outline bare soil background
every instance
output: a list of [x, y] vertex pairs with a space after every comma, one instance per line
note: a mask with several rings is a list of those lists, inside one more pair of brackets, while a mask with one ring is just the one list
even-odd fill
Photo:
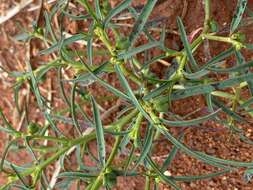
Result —
[[[231, 131], [216, 125], [211, 121], [206, 123], [200, 128], [193, 128], [186, 134], [184, 142], [191, 148], [216, 156], [226, 159], [248, 161], [252, 161], [253, 153], [253, 146], [241, 142], [239, 138], [232, 136], [228, 139]], [[36, 6], [39, 2], [34, 2], [11, 19], [0, 26], [0, 64], [10, 70], [17, 70], [24, 68], [25, 56], [28, 50], [26, 45], [17, 42], [13, 40], [14, 36], [20, 33], [19, 25], [30, 30], [32, 21], [37, 17], [38, 11], [29, 11], [29, 8]], [[162, 23], [165, 24], [167, 29], [177, 30], [176, 23], [176, 16], [181, 16], [186, 27], [187, 33], [191, 32], [202, 26], [204, 16], [202, 0], [165, 0], [158, 3], [151, 17], [163, 16], [167, 19]], [[180, 187], [184, 190], [253, 190], [253, 182], [247, 184], [243, 179], [243, 171], [239, 171], [211, 179], [187, 183], [180, 183]], [[167, 169], [174, 175], [195, 175], [209, 173], [216, 169], [206, 165], [180, 152], [179, 152], [176, 158], [173, 162], [172, 167]], [[0, 104], [8, 118], [15, 127], [18, 127], [21, 118], [18, 118], [14, 105], [12, 84], [15, 82], [4, 73], [0, 71]], [[220, 27], [224, 27], [228, 26], [231, 20], [236, 4], [236, 0], [212, 0], [212, 12], [214, 19], [218, 22]], [[199, 97], [195, 99], [190, 98], [173, 104], [173, 111], [182, 116], [204, 105], [203, 99]], [[144, 179], [140, 177], [119, 178], [117, 187], [113, 189], [138, 190], [144, 189]], [[161, 162], [172, 145], [162, 138], [156, 151], [156, 161]], [[20, 164], [26, 163], [31, 160], [26, 152], [17, 154], [13, 151], [8, 158]], [[5, 14], [7, 9], [15, 5], [19, 1], [9, 0], [0, 0], [0, 15]], [[172, 44], [177, 44], [181, 48], [179, 36], [172, 34], [168, 34], [166, 41], [169, 47]], [[211, 55], [215, 55], [222, 51], [225, 47], [217, 43], [210, 43]], [[241, 29], [246, 33], [249, 42], [253, 42], [253, 27], [249, 26]], [[40, 49], [39, 44], [34, 43], [32, 49], [33, 63], [42, 59], [46, 60], [48, 58], [40, 58], [36, 57], [37, 48]], [[41, 120], [41, 116], [36, 108], [31, 108], [29, 115], [36, 120]], [[6, 135], [0, 132], [0, 155], [2, 152], [7, 139]], [[247, 131], [247, 136], [253, 139], [253, 126], [240, 125]], [[70, 32], [74, 33], [79, 30], [81, 26], [75, 23], [69, 23]], [[200, 63], [205, 61], [206, 58], [202, 52], [198, 52], [196, 58]], [[105, 94], [104, 89], [95, 87], [91, 89], [94, 93]], [[158, 72], [162, 72], [164, 66], [157, 64], [153, 69]], [[135, 6], [145, 4], [145, 0], [133, 0]], [[246, 60], [252, 60], [253, 56], [252, 52], [245, 52]], [[102, 102], [106, 109], [110, 107], [113, 103], [112, 101]], [[0, 173], [0, 184], [4, 184], [6, 178]], [[165, 185], [161, 185], [160, 189], [166, 190], [171, 188]], [[253, 11], [253, 1], [249, 0], [249, 6]], [[116, 0], [111, 0], [113, 6], [120, 1]], [[113, 81], [113, 76], [107, 76], [107, 80]], [[55, 94], [55, 104], [57, 107], [57, 94]], [[61, 126], [68, 132], [69, 128], [65, 126]], [[34, 102], [33, 96], [30, 101]], [[56, 84], [52, 85], [57, 88]], [[142, 41], [137, 42], [142, 44]]]

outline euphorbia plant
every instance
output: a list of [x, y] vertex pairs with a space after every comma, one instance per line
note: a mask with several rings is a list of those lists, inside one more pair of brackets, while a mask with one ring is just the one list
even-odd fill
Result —
[[[178, 29], [184, 48], [178, 51], [165, 46], [166, 31], [163, 27], [160, 31], [160, 40], [153, 37], [150, 30], [153, 25], [148, 25], [148, 19], [158, 0], [148, 0], [139, 14], [131, 4], [131, 0], [122, 1], [116, 7], [112, 8], [109, 2], [96, 0], [91, 3], [86, 0], [76, 0], [77, 5], [85, 9], [87, 15], [74, 15], [69, 11], [73, 8], [68, 0], [60, 0], [52, 7], [51, 12], [45, 12], [45, 27], [41, 28], [35, 25], [34, 31], [22, 36], [27, 40], [38, 39], [50, 47], [41, 51], [40, 55], [52, 55], [51, 61], [33, 69], [28, 61], [26, 71], [8, 72], [11, 76], [16, 77], [15, 91], [17, 95], [23, 84], [28, 84], [46, 121], [43, 126], [31, 121], [27, 121], [27, 128], [19, 131], [15, 129], [0, 111], [3, 124], [2, 130], [11, 136], [3, 155], [0, 168], [2, 172], [9, 176], [7, 182], [1, 189], [16, 187], [23, 189], [41, 189], [52, 188], [69, 189], [72, 182], [76, 181], [77, 189], [83, 188], [93, 190], [105, 187], [110, 190], [116, 183], [118, 176], [143, 176], [146, 180], [145, 189], [150, 189], [152, 185], [156, 190], [159, 183], [165, 183], [179, 190], [178, 181], [191, 181], [205, 179], [221, 175], [245, 167], [245, 176], [247, 180], [251, 179], [253, 163], [221, 159], [192, 149], [183, 143], [184, 133], [189, 129], [211, 119], [215, 122], [227, 127], [236, 135], [240, 136], [243, 141], [252, 144], [251, 140], [245, 136], [243, 131], [237, 127], [238, 123], [248, 123], [252, 122], [240, 116], [242, 112], [252, 118], [252, 111], [250, 107], [253, 101], [252, 96], [245, 100], [241, 96], [241, 92], [249, 89], [251, 96], [253, 92], [252, 74], [250, 69], [253, 65], [253, 61], [246, 62], [241, 51], [245, 49], [251, 50], [253, 45], [247, 44], [244, 35], [237, 30], [242, 20], [242, 16], [247, 6], [247, 1], [239, 0], [230, 28], [230, 33], [226, 36], [220, 36], [211, 14], [211, 0], [205, 0], [205, 17], [202, 30], [189, 40], [182, 20], [178, 16], [177, 21]], [[167, 175], [166, 171], [177, 154], [178, 150], [207, 164], [220, 169], [213, 173], [196, 176], [179, 176]], [[99, 106], [96, 99], [102, 98], [98, 95], [94, 97], [88, 87], [96, 83], [100, 84], [112, 94], [112, 99], [127, 102], [122, 110], [112, 123], [105, 125], [102, 119]], [[200, 95], [206, 100], [206, 115], [189, 120], [184, 119], [171, 112], [174, 101], [189, 97], [193, 98]], [[43, 83], [46, 73], [55, 68], [58, 72], [57, 78], [65, 108], [55, 115], [53, 111], [59, 109], [49, 104], [46, 97], [42, 95], [40, 87]], [[194, 55], [207, 41], [215, 41], [228, 44], [230, 47], [204, 63], [200, 64], [195, 60]], [[17, 145], [30, 152], [34, 162], [21, 166], [8, 162], [7, 155], [13, 145]], [[163, 136], [174, 146], [161, 166], [153, 160], [155, 141]], [[78, 33], [66, 38], [63, 23], [63, 19], [80, 20], [89, 24], [87, 31]], [[112, 19], [127, 11], [136, 22], [129, 34], [121, 32], [119, 25]], [[150, 70], [150, 65], [169, 57], [173, 63], [169, 66], [167, 75], [162, 79]], [[68, 170], [64, 161], [70, 152], [74, 152], [76, 163], [75, 170]], [[74, 132], [72, 137], [64, 135], [64, 131], [57, 126], [59, 122], [73, 125]], [[119, 81], [123, 90], [117, 88], [102, 78], [112, 73], [116, 74], [115, 80]], [[58, 162], [58, 168], [51, 179], [46, 174], [48, 166]], [[236, 57], [236, 65], [229, 68], [224, 68], [224, 61], [233, 55]], [[219, 81], [211, 77], [213, 73], [228, 73], [228, 79]], [[96, 156], [91, 153], [89, 145], [91, 141], [96, 141], [97, 151]], [[89, 157], [97, 164], [93, 167], [87, 166], [83, 161], [85, 157]], [[104, 140], [108, 136], [114, 140], [112, 151], [108, 151], [109, 144]], [[155, 48], [159, 49], [162, 54], [150, 58], [150, 52]], [[136, 46], [136, 40], [141, 37], [147, 39], [148, 43]], [[95, 62], [95, 57], [100, 56], [99, 52], [106, 55], [103, 62]], [[86, 105], [92, 107], [92, 118], [82, 108]], [[73, 78], [64, 78], [63, 71], [69, 71], [73, 74]], [[179, 135], [175, 136], [170, 130], [175, 127], [181, 129]], [[53, 27], [53, 19], [56, 15], [61, 27]], [[74, 48], [70, 45], [77, 43], [85, 44], [85, 53], [80, 46]], [[66, 83], [72, 87], [70, 93], [65, 88]], [[144, 60], [137, 55], [144, 52], [146, 56]], [[220, 116], [222, 112], [226, 114], [225, 118]], [[120, 164], [113, 162], [120, 159]], [[49, 142], [42, 145], [41, 142]], [[67, 117], [67, 112], [71, 117]]]

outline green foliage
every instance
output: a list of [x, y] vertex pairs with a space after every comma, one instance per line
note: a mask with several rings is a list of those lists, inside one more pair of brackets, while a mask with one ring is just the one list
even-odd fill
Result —
[[[51, 55], [52, 60], [39, 66], [35, 69], [27, 62], [27, 71], [7, 72], [10, 76], [16, 78], [15, 91], [15, 100], [20, 114], [23, 109], [18, 106], [19, 92], [26, 83], [30, 88], [45, 121], [43, 125], [27, 119], [27, 127], [18, 132], [11, 124], [0, 109], [0, 118], [2, 122], [0, 130], [10, 136], [3, 153], [0, 165], [0, 171], [8, 176], [8, 181], [0, 189], [46, 189], [49, 185], [50, 179], [46, 174], [50, 165], [54, 164], [59, 167], [59, 172], [54, 172], [57, 182], [52, 188], [69, 189], [71, 184], [76, 181], [77, 189], [99, 190], [102, 186], [110, 189], [116, 185], [118, 176], [142, 176], [146, 178], [146, 189], [150, 189], [153, 183], [156, 190], [159, 183], [165, 183], [176, 189], [180, 189], [178, 181], [190, 182], [196, 180], [207, 179], [244, 168], [245, 172], [244, 179], [249, 182], [252, 176], [253, 161], [245, 162], [223, 159], [194, 150], [184, 144], [183, 139], [186, 130], [212, 120], [227, 127], [247, 143], [253, 144], [236, 125], [243, 123], [251, 123], [241, 115], [253, 116], [251, 106], [253, 102], [253, 98], [244, 99], [240, 96], [242, 91], [248, 88], [252, 96], [253, 90], [252, 83], [253, 73], [249, 70], [253, 65], [253, 60], [246, 61], [241, 50], [245, 48], [252, 49], [253, 44], [245, 44], [245, 36], [240, 32], [234, 33], [239, 29], [243, 14], [247, 6], [247, 1], [239, 0], [231, 23], [229, 36], [219, 36], [217, 24], [210, 13], [210, 5], [212, 1], [206, 0], [204, 30], [192, 42], [188, 40], [187, 32], [181, 18], [177, 17], [178, 30], [184, 49], [177, 51], [165, 46], [166, 32], [163, 28], [157, 41], [149, 30], [153, 27], [146, 24], [157, 2], [156, 0], [148, 0], [139, 14], [131, 4], [132, 0], [124, 0], [112, 9], [109, 1], [98, 1], [76, 0], [77, 5], [85, 9], [86, 15], [73, 15], [68, 0], [57, 1], [49, 13], [45, 11], [45, 28], [34, 27], [34, 32], [17, 35], [16, 40], [28, 41], [32, 39], [37, 39], [46, 44], [48, 48], [41, 50], [39, 56]], [[217, 172], [195, 176], [166, 176], [166, 170], [171, 166], [179, 151], [197, 159], [209, 165], [219, 168]], [[192, 119], [183, 118], [171, 112], [172, 102], [186, 98], [196, 98], [196, 96], [205, 96], [207, 113]], [[58, 70], [57, 78], [64, 108], [52, 106], [40, 90], [49, 70]], [[205, 40], [216, 41], [231, 46], [200, 65], [195, 59], [194, 54], [203, 44]], [[84, 21], [90, 25], [85, 32], [80, 32], [69, 37], [64, 37], [65, 27], [55, 28], [53, 19], [56, 15], [59, 23], [63, 26], [63, 18], [75, 21]], [[106, 125], [101, 112], [104, 111], [103, 104], [108, 98], [114, 102], [118, 100], [124, 102], [123, 110], [110, 123]], [[154, 142], [162, 136], [174, 145], [161, 166], [153, 160], [154, 148], [158, 145]], [[20, 166], [10, 163], [7, 156], [13, 148], [26, 150], [34, 160], [31, 164]], [[114, 24], [114, 18], [128, 11], [135, 21], [132, 31], [125, 35], [121, 29]], [[150, 65], [169, 57], [173, 63], [168, 68], [166, 77], [161, 79], [151, 71]], [[90, 86], [95, 84], [103, 87], [112, 95], [108, 97], [92, 93]], [[103, 79], [105, 74], [115, 74], [114, 80], [120, 82], [120, 87]], [[234, 55], [236, 59], [236, 64], [229, 68], [224, 68], [224, 62]], [[59, 128], [60, 122], [72, 126], [71, 135]], [[221, 73], [227, 75], [227, 80], [220, 80], [210, 77]], [[72, 161], [69, 156], [73, 151], [77, 165], [69, 167], [68, 163]], [[173, 126], [181, 130], [180, 136], [173, 135], [170, 130]], [[140, 37], [147, 38], [147, 43], [136, 46], [136, 42]], [[152, 57], [150, 52], [157, 48], [162, 51], [160, 55]], [[71, 72], [74, 77], [69, 79], [64, 78], [63, 71]], [[95, 166], [91, 167], [84, 161], [87, 157], [94, 162]], [[91, 149], [90, 142], [96, 142], [96, 153]], [[89, 115], [82, 107], [90, 107], [93, 112]], [[141, 53], [145, 55], [144, 61], [139, 57]], [[71, 85], [71, 92], [64, 86]], [[83, 46], [74, 46], [81, 41]], [[122, 156], [125, 151], [130, 154]], [[84, 52], [83, 44], [87, 47]], [[103, 61], [99, 61], [102, 54]], [[111, 142], [114, 142], [111, 150]]]

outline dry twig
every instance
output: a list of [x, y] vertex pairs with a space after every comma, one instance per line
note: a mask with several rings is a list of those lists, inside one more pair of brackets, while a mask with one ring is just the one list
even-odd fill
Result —
[[22, 0], [21, 3], [17, 4], [16, 6], [12, 8], [7, 11], [6, 15], [2, 16], [0, 16], [0, 24], [2, 24], [10, 19], [20, 12], [20, 11], [33, 2], [33, 0]]

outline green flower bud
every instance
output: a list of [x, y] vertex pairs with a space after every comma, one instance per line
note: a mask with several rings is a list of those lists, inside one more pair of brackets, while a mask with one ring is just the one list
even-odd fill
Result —
[[30, 123], [28, 126], [28, 130], [27, 128], [28, 133], [32, 135], [37, 133], [39, 131], [40, 127], [40, 125], [35, 123]]

